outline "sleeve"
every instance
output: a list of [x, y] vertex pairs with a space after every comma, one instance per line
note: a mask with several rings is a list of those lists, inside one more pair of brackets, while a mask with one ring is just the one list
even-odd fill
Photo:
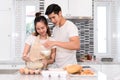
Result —
[[26, 44], [31, 45], [32, 45], [33, 41], [34, 41], [34, 37], [35, 36], [31, 35], [27, 37], [25, 41]]
[[[51, 37], [50, 40], [51, 41], [57, 41], [55, 39]], [[57, 47], [55, 46], [53, 46], [52, 49]]]
[[78, 36], [79, 36], [78, 31], [78, 29], [76, 25], [71, 22], [69, 25], [70, 28], [68, 28], [69, 37]]
[[52, 31], [52, 33], [51, 37], [55, 39], [54, 37], [55, 35], [54, 36], [55, 30], [55, 26]]

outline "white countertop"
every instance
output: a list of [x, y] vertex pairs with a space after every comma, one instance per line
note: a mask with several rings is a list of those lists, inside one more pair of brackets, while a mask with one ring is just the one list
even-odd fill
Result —
[[[97, 65], [95, 64], [104, 64], [102, 65], [107, 64], [120, 64], [120, 62], [115, 61], [111, 62], [107, 62], [95, 61], [86, 61], [82, 62], [78, 62], [78, 64], [88, 64], [86, 65], [91, 64]], [[12, 65], [24, 65], [25, 63], [25, 62], [21, 60], [22, 61], [17, 61], [13, 60], [15, 61], [11, 60], [13, 61], [0, 61], [0, 64], [5, 65], [11, 64]]]
[[68, 77], [67, 79], [65, 78], [47, 78], [49, 79], [45, 78], [44, 78], [40, 75], [22, 75], [18, 73], [16, 74], [1, 74], [0, 77], [1, 80], [107, 80], [106, 77], [106, 75], [101, 72], [100, 73], [99, 71], [97, 76], [80, 76]]
[[116, 64], [120, 64], [120, 62], [113, 62], [115, 61], [111, 62], [107, 62], [97, 61], [86, 61], [82, 62], [78, 62], [78, 64], [87, 65], [98, 65], [98, 64], [102, 65], [106, 65], [107, 63], [107, 65], [114, 64], [112, 65]]

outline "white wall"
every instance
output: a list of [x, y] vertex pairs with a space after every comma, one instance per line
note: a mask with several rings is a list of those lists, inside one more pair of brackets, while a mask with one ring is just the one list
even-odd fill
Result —
[[117, 13], [117, 50], [118, 56], [117, 54], [119, 63], [120, 61], [120, 1], [116, 4], [118, 4], [116, 8], [118, 8], [115, 10], [119, 11]]
[[112, 53], [113, 57], [114, 56], [116, 61], [120, 61], [120, 1], [118, 0], [115, 1], [117, 2], [113, 2], [111, 9], [111, 25], [112, 27], [111, 32], [112, 30], [111, 37], [112, 35], [111, 40], [112, 40], [111, 42], [112, 44], [111, 45], [112, 49], [111, 47], [112, 51], [111, 49]]

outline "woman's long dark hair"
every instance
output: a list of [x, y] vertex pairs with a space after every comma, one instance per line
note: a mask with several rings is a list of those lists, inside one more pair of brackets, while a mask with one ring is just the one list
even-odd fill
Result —
[[39, 35], [39, 34], [36, 29], [36, 26], [37, 22], [42, 22], [46, 25], [47, 31], [48, 36], [51, 36], [51, 33], [49, 28], [48, 25], [47, 19], [43, 16], [42, 17], [40, 12], [39, 12], [35, 14], [36, 18], [35, 16], [34, 23], [35, 33], [34, 34], [35, 36]]

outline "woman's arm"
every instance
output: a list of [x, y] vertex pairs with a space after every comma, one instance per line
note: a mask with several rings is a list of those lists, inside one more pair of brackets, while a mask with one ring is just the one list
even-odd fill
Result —
[[22, 58], [24, 61], [30, 61], [29, 57], [28, 59], [28, 54], [30, 49], [30, 45], [26, 44], [25, 45]]
[[53, 48], [51, 51], [50, 59], [47, 61], [47, 64], [51, 64], [55, 62], [56, 50], [56, 48]]

